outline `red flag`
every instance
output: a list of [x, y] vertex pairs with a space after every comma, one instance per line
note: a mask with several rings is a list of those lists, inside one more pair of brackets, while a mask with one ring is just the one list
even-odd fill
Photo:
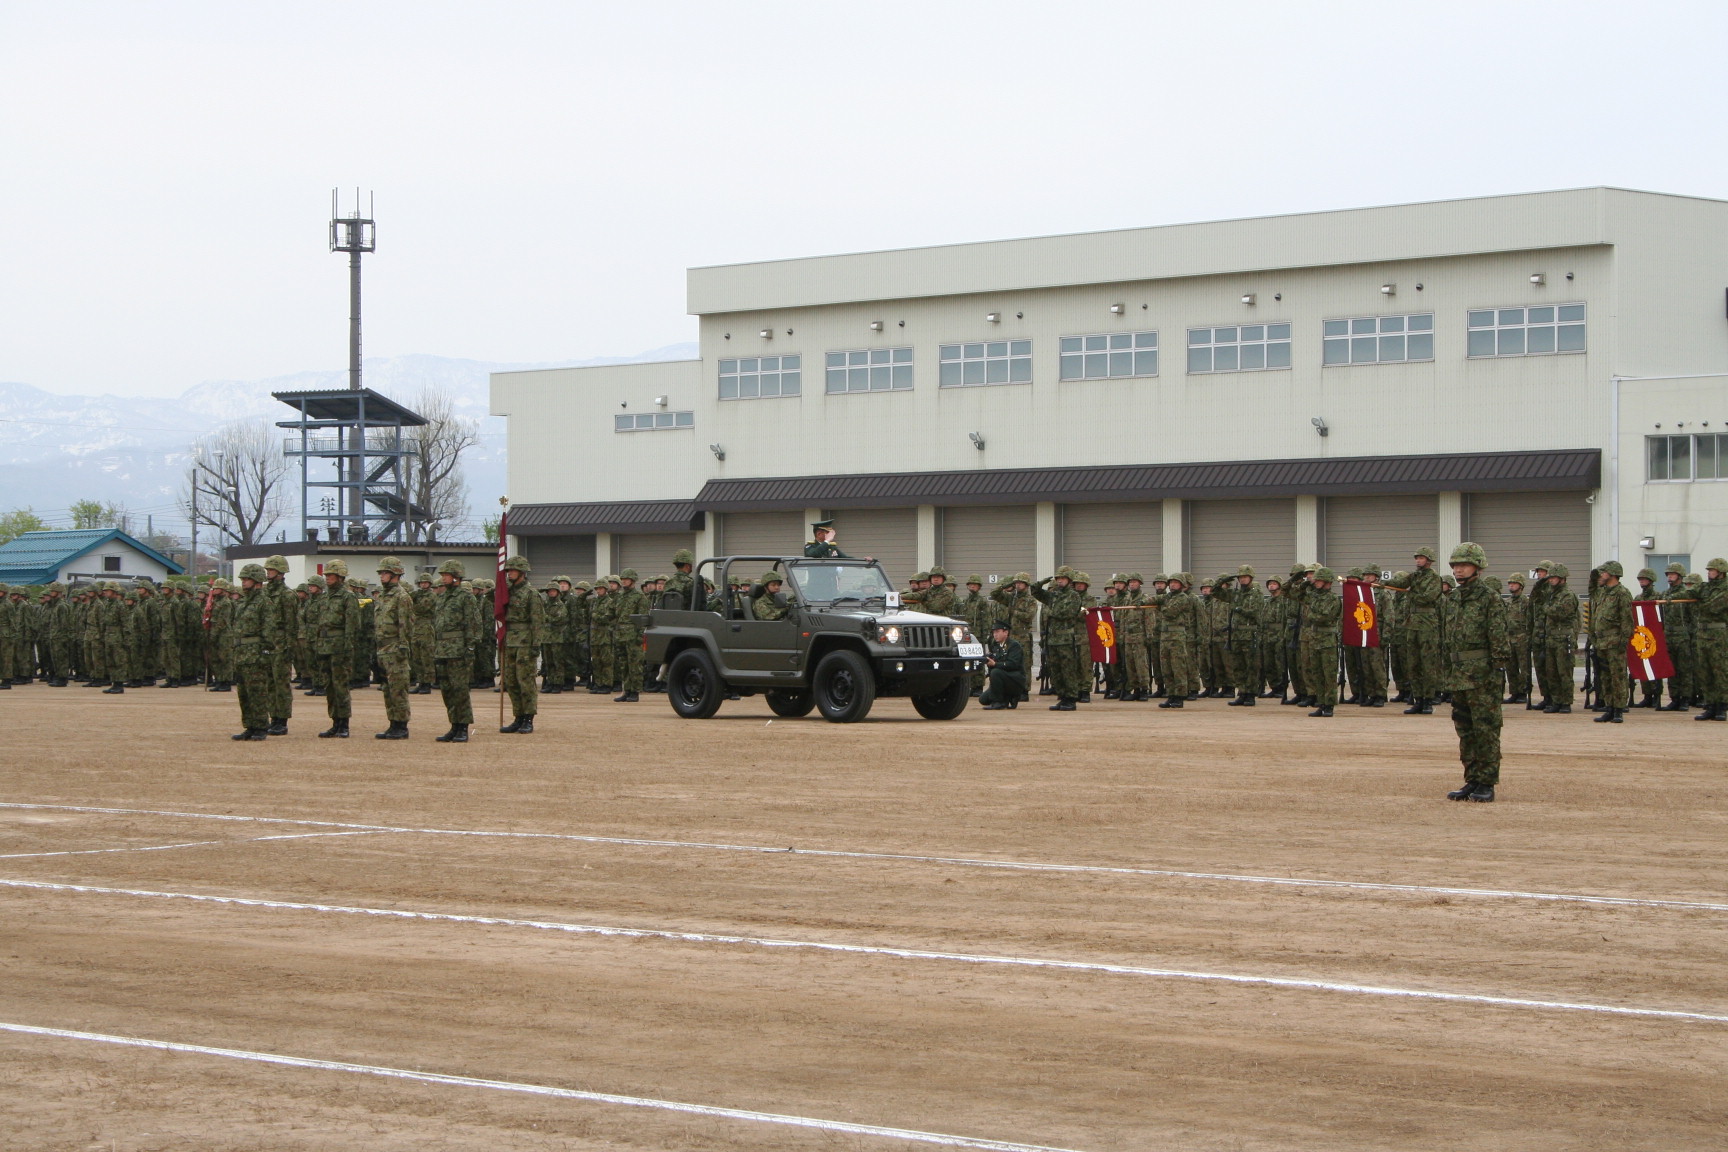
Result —
[[504, 566], [508, 558], [507, 521], [507, 509], [501, 513], [498, 531], [497, 569], [495, 579], [494, 602], [495, 633], [501, 642], [504, 631], [504, 624], [509, 598], [509, 589]]
[[1118, 639], [1113, 616], [1113, 609], [1109, 607], [1091, 607], [1086, 610], [1086, 623], [1092, 663], [1113, 664], [1117, 662]]
[[1379, 617], [1372, 586], [1362, 579], [1347, 578], [1343, 584], [1342, 644], [1348, 647], [1376, 648], [1381, 646]]
[[1661, 618], [1661, 601], [1634, 601], [1633, 606], [1636, 626], [1627, 647], [1627, 660], [1632, 679], [1646, 681], [1669, 678], [1676, 674], [1666, 644], [1664, 625]]

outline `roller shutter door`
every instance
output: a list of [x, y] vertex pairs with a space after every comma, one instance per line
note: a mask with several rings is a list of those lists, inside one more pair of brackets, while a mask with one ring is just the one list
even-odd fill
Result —
[[801, 511], [728, 513], [721, 517], [721, 553], [731, 555], [800, 555], [807, 540], [807, 528]]
[[872, 557], [880, 563], [892, 581], [902, 585], [917, 568], [917, 508], [895, 508], [891, 509], [848, 509], [826, 513], [835, 520], [836, 546], [853, 557]]
[[1293, 499], [1275, 500], [1195, 500], [1188, 504], [1188, 567], [1198, 580], [1207, 580], [1221, 573], [1234, 573], [1241, 564], [1252, 564], [1260, 580], [1275, 574], [1283, 577], [1298, 558], [1295, 554], [1295, 503]]
[[1034, 505], [1021, 506], [941, 508], [940, 561], [957, 583], [972, 573], [983, 575], [988, 586], [993, 576], [1003, 580], [1018, 571], [1034, 572], [1036, 561], [1036, 514]]
[[1340, 572], [1369, 563], [1379, 564], [1384, 573], [1408, 568], [1417, 547], [1438, 548], [1438, 498], [1434, 495], [1410, 495], [1331, 497], [1324, 502], [1324, 562]]
[[682, 533], [625, 535], [613, 538], [618, 571], [628, 568], [636, 568], [641, 579], [648, 579], [660, 574], [672, 574], [672, 556], [678, 549], [695, 549], [695, 533]]
[[1092, 575], [1097, 587], [1112, 573], [1139, 572], [1148, 581], [1163, 568], [1162, 507], [1161, 502], [1067, 505], [1061, 511], [1061, 562]]
[[[519, 538], [533, 571], [532, 575], [538, 584], [561, 575], [569, 575], [573, 581], [592, 580], [596, 574], [596, 538], [592, 535], [572, 536], [532, 536]], [[492, 565], [489, 560], [481, 560], [478, 567], [472, 559], [464, 563], [471, 577], [483, 568], [489, 577]]]
[[[1591, 505], [1586, 503], [1584, 491], [1467, 494], [1465, 509], [1465, 528], [1468, 538], [1484, 546], [1492, 572], [1502, 577], [1513, 571], [1527, 571], [1542, 559], [1566, 564], [1576, 578], [1586, 577], [1591, 566]], [[1447, 554], [1441, 553], [1441, 562], [1446, 562]]]

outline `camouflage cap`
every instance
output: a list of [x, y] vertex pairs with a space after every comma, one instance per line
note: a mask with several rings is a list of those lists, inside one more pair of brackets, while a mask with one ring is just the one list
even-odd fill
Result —
[[1424, 546], [1415, 550], [1412, 556], [1425, 558], [1431, 562], [1437, 562], [1437, 553], [1435, 549], [1431, 547]]
[[940, 576], [947, 578], [948, 574], [945, 568], [938, 566], [933, 566], [927, 571], [930, 577]]
[[965, 583], [969, 585], [977, 585], [981, 586], [984, 582], [983, 575], [976, 573], [971, 573], [966, 578]]
[[694, 553], [689, 549], [679, 549], [673, 554], [672, 561], [674, 565], [694, 564]]
[[251, 563], [243, 566], [238, 574], [241, 579], [249, 579], [260, 582], [266, 580], [266, 572], [263, 566], [256, 563]]
[[278, 555], [273, 555], [264, 560], [263, 567], [268, 570], [272, 570], [285, 573], [288, 569], [288, 563], [285, 557]]
[[340, 559], [333, 559], [324, 563], [323, 572], [324, 576], [334, 575], [348, 577], [349, 571], [346, 562]]
[[1238, 577], [1243, 576], [1253, 577], [1255, 573], [1254, 567], [1244, 564], [1239, 567], [1236, 574]]
[[784, 583], [784, 575], [778, 571], [771, 570], [763, 573], [756, 582], [764, 586], [770, 583]]
[[1474, 565], [1478, 568], [1487, 568], [1487, 562], [1485, 552], [1481, 545], [1473, 542], [1462, 542], [1454, 548], [1450, 556], [1450, 563], [1466, 563]]
[[440, 563], [437, 570], [440, 575], [448, 574], [453, 575], [460, 580], [465, 576], [464, 566], [460, 560], [452, 558]]
[[1677, 562], [1671, 562], [1664, 569], [1665, 574], [1674, 574], [1684, 576], [1687, 574], [1685, 566]]
[[375, 571], [379, 573], [390, 572], [399, 576], [405, 573], [405, 566], [399, 558], [392, 556], [387, 556], [379, 561]]
[[1316, 581], [1330, 583], [1336, 580], [1336, 575], [1332, 569], [1324, 566], [1320, 566], [1314, 570], [1313, 576]]
[[1624, 575], [1624, 567], [1619, 561], [1611, 560], [1599, 566], [1598, 571], [1606, 575], [1611, 575], [1617, 578], [1622, 578]]
[[519, 555], [508, 557], [503, 566], [504, 571], [516, 570], [526, 574], [531, 572], [531, 565], [527, 559]]
[[1720, 573], [1728, 573], [1728, 560], [1721, 557], [1716, 557], [1708, 561], [1705, 565], [1706, 569], [1712, 569]]
[[617, 578], [621, 580], [625, 579], [634, 580], [639, 580], [639, 573], [633, 568], [625, 568], [619, 574]]
[[1657, 579], [1657, 573], [1652, 569], [1647, 567], [1639, 570], [1636, 577], [1638, 579], [1647, 579], [1653, 582]]

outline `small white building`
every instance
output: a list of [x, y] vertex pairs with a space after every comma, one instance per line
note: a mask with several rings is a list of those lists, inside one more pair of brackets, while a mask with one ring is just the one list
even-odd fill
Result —
[[1581, 570], [1612, 556], [1635, 568], [1676, 559], [1693, 567], [1728, 550], [1728, 202], [1606, 188], [1586, 189], [690, 269], [689, 310], [700, 318], [700, 359], [671, 363], [495, 373], [491, 411], [509, 417], [510, 534], [535, 565], [583, 577], [627, 567], [663, 573], [678, 546], [704, 553], [797, 551], [812, 519], [835, 517], [843, 549], [883, 559], [896, 579], [933, 564], [990, 577], [1070, 563], [1082, 569], [1219, 572], [1245, 562], [1280, 571], [1296, 560], [1406, 568], [1414, 548], [1478, 540], [1500, 575], [1551, 558]]
[[183, 567], [116, 528], [87, 530], [37, 531], [24, 533], [0, 546], [0, 583], [25, 585], [80, 580], [131, 580], [141, 576], [159, 584], [169, 575], [183, 573]]

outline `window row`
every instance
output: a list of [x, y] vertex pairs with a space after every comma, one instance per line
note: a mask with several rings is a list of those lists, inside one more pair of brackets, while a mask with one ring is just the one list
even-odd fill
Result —
[[690, 428], [694, 427], [694, 411], [679, 411], [677, 412], [659, 412], [618, 415], [614, 416], [615, 432], [628, 432]]
[[1677, 482], [1699, 480], [1728, 480], [1728, 433], [1654, 436], [1647, 437], [1647, 480]]
[[[1474, 310], [1468, 313], [1467, 357], [1480, 358], [1583, 352], [1586, 345], [1585, 304]], [[1329, 366], [1430, 361], [1434, 358], [1434, 313], [1332, 318], [1322, 322], [1322, 365]], [[1293, 326], [1289, 323], [1265, 323], [1188, 329], [1186, 372], [1200, 374], [1289, 369], [1292, 365]], [[1062, 336], [1059, 341], [1059, 380], [1067, 381], [1145, 377], [1159, 375], [1159, 335], [1154, 331]], [[939, 345], [938, 385], [943, 388], [1032, 383], [1032, 341], [1025, 338]], [[912, 347], [832, 351], [825, 354], [824, 383], [828, 394], [911, 390], [915, 384]], [[720, 360], [719, 398], [739, 399], [801, 395], [801, 356], [786, 355]]]

